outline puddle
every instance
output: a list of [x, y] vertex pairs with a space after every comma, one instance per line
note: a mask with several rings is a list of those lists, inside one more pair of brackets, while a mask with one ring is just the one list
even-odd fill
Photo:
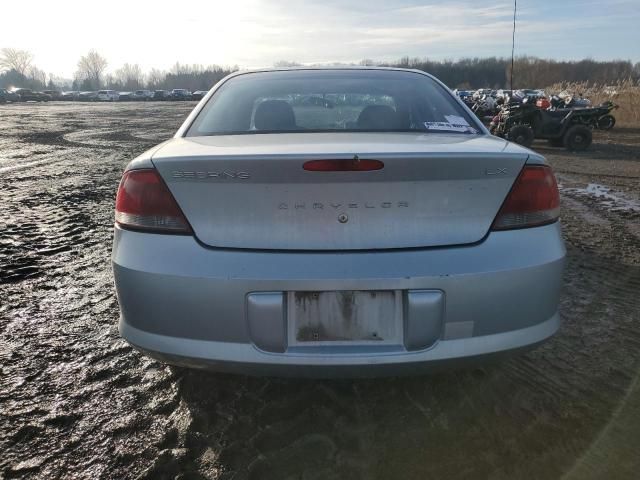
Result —
[[573, 194], [579, 196], [585, 196], [595, 198], [601, 206], [613, 211], [640, 212], [640, 200], [630, 198], [621, 192], [617, 192], [606, 186], [594, 183], [589, 183], [586, 187], [582, 188], [570, 187], [571, 188], [563, 187], [562, 183], [559, 186], [561, 192], [567, 194]]

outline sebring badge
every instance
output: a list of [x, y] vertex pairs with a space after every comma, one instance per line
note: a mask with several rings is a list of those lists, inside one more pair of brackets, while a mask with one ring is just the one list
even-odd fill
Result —
[[245, 180], [250, 178], [251, 176], [248, 172], [240, 171], [223, 171], [172, 171], [172, 178], [195, 179], [234, 179]]

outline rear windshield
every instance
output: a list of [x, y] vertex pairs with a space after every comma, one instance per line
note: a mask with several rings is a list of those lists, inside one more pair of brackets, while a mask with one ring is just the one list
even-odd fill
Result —
[[234, 77], [226, 81], [208, 101], [187, 132], [187, 136], [198, 136], [295, 132], [354, 131], [410, 131], [469, 134], [478, 133], [477, 124], [448, 91], [428, 76], [411, 72], [376, 70], [300, 70], [251, 73]]

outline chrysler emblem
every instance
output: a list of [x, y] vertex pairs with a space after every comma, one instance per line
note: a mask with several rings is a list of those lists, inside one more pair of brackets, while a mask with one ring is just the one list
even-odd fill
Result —
[[343, 214], [338, 215], [338, 221], [341, 223], [346, 223], [348, 220], [348, 216], [346, 214], [342, 213]]

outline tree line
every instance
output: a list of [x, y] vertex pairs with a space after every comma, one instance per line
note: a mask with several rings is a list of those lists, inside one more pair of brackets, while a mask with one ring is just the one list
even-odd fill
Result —
[[[630, 79], [636, 82], [640, 81], [640, 62], [634, 64], [630, 61], [621, 60], [601, 61], [586, 59], [575, 61], [562, 61], [525, 56], [515, 58], [512, 78], [511, 73], [511, 59], [502, 57], [476, 58], [464, 58], [456, 61], [450, 60], [437, 61], [426, 59], [404, 57], [398, 61], [381, 65], [412, 68], [431, 73], [451, 88], [467, 89], [472, 88], [511, 88], [511, 77], [513, 80], [513, 88], [542, 88], [561, 82], [586, 82], [592, 85], [614, 84], [618, 82]], [[370, 61], [360, 62], [366, 64]]]
[[77, 64], [77, 69], [72, 80], [58, 78], [39, 69], [33, 64], [33, 55], [28, 51], [3, 47], [0, 51], [0, 88], [17, 87], [31, 88], [36, 90], [55, 89], [90, 91], [102, 89], [124, 90], [185, 88], [191, 90], [207, 90], [225, 76], [237, 70], [238, 66], [228, 67], [214, 65], [182, 64], [177, 62], [167, 71], [152, 69], [148, 72], [144, 72], [140, 65], [127, 63], [111, 72], [107, 72], [108, 60], [93, 49], [81, 57]]
[[[526, 56], [515, 58], [512, 76], [510, 58], [499, 57], [477, 58], [464, 58], [457, 60], [431, 60], [427, 58], [414, 58], [404, 57], [394, 62], [378, 62], [366, 59], [361, 61], [359, 65], [375, 65], [412, 68], [431, 73], [451, 88], [467, 89], [484, 87], [497, 88], [510, 88], [512, 79], [514, 88], [542, 88], [560, 82], [585, 82], [589, 84], [612, 84], [626, 80], [640, 83], [640, 61], [634, 65], [631, 61], [620, 60], [602, 61], [587, 59], [575, 61], [562, 61]], [[73, 80], [60, 79], [37, 68], [33, 61], [33, 55], [28, 51], [3, 47], [0, 51], [0, 87], [20, 86], [39, 90], [46, 89], [96, 90], [101, 89], [125, 90], [185, 88], [191, 90], [207, 90], [218, 81], [239, 68], [214, 65], [182, 64], [177, 62], [167, 71], [155, 69], [145, 73], [139, 65], [127, 63], [110, 72], [106, 71], [109, 65], [108, 60], [93, 49], [79, 59]], [[300, 64], [290, 61], [278, 61], [275, 66], [294, 66]]]

